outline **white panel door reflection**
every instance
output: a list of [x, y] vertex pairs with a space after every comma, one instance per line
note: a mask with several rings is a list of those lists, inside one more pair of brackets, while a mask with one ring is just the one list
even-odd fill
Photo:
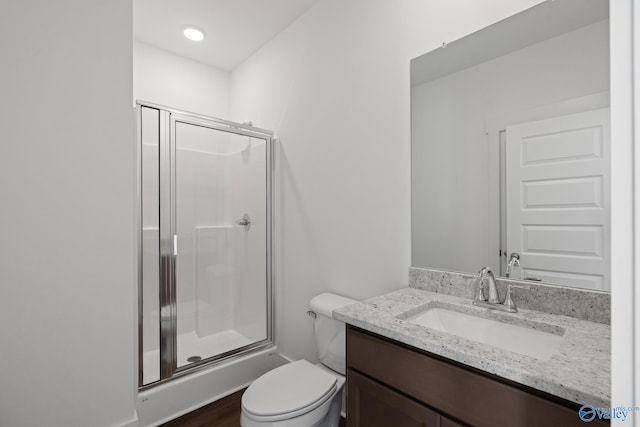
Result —
[[591, 111], [511, 126], [506, 130], [506, 217], [507, 253], [520, 253], [524, 277], [536, 278], [547, 282], [598, 290], [610, 290], [610, 246], [609, 187], [610, 183], [609, 108]]

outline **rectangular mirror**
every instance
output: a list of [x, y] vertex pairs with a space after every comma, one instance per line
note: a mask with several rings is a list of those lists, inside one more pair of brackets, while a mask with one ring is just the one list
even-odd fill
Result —
[[[608, 0], [557, 0], [545, 2], [454, 42], [411, 60], [411, 98], [412, 266], [474, 273], [484, 266], [490, 266], [503, 277], [509, 272], [511, 277], [604, 291], [610, 291], [609, 47]], [[518, 254], [519, 260], [511, 259], [512, 253]]]

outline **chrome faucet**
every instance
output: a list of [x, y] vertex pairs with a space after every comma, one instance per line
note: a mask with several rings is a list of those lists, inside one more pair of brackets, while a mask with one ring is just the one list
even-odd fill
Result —
[[[520, 267], [520, 256], [519, 254], [514, 252], [515, 253], [511, 253], [507, 266], [506, 271], [506, 277], [511, 277], [514, 271], [514, 267]], [[521, 280], [521, 277], [516, 278]]]
[[489, 289], [488, 290], [489, 294], [488, 299], [484, 300], [494, 304], [500, 304], [500, 298], [499, 293], [496, 286], [495, 277], [493, 270], [489, 267], [483, 267], [479, 272], [480, 289], [484, 288], [485, 278], [488, 278]]
[[[478, 272], [479, 289], [473, 304], [477, 306], [492, 309], [509, 312], [517, 312], [517, 309], [511, 297], [511, 289], [509, 288], [505, 299], [505, 303], [501, 302], [498, 290], [496, 286], [495, 277], [493, 271], [490, 267], [484, 267]], [[485, 291], [485, 279], [488, 279], [489, 288], [488, 291], [489, 296], [487, 297]]]

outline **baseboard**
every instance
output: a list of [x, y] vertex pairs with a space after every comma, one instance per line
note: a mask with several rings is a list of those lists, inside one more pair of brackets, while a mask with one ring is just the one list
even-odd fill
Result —
[[127, 421], [122, 424], [119, 424], [119, 427], [139, 427], [139, 421], [137, 413], [137, 411], [136, 411], [131, 419]]

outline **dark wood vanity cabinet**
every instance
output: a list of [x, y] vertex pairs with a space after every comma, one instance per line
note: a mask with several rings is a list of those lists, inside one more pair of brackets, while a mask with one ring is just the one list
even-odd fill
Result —
[[[481, 427], [576, 427], [586, 425], [577, 415], [580, 405], [546, 394], [498, 377], [376, 335], [351, 326], [347, 326], [347, 427], [387, 427], [391, 426], [450, 427], [474, 426]], [[597, 426], [607, 426], [608, 422], [596, 419], [588, 424]]]

